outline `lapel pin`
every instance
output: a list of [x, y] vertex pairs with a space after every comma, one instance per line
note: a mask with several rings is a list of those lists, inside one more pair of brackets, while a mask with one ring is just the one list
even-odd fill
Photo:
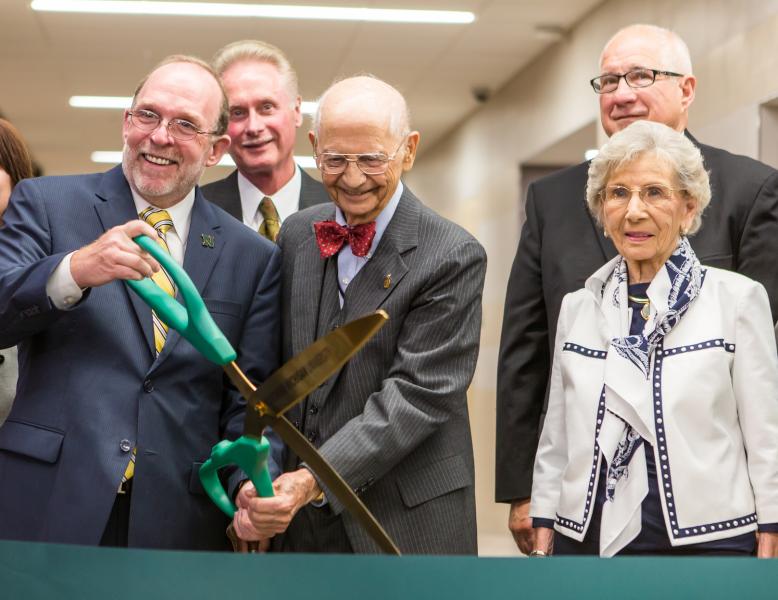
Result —
[[201, 236], [201, 242], [202, 246], [210, 249], [214, 248], [215, 241], [213, 235], [202, 233]]
[[391, 273], [389, 273], [384, 277], [383, 284], [384, 289], [388, 289], [391, 285]]

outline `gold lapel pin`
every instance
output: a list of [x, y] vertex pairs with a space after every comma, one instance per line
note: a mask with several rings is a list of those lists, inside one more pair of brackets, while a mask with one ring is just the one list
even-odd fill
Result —
[[383, 284], [384, 289], [388, 289], [391, 285], [391, 273], [389, 273], [384, 277]]

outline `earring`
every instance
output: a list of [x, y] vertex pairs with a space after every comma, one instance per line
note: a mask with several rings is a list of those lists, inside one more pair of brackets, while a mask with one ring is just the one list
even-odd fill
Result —
[[603, 230], [603, 234], [605, 238], [608, 238], [608, 234], [607, 230]]

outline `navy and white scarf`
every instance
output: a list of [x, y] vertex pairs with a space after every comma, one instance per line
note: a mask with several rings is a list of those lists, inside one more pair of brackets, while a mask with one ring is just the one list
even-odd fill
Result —
[[[648, 380], [650, 374], [650, 361], [655, 349], [669, 332], [678, 324], [701, 290], [704, 272], [687, 238], [682, 236], [676, 249], [664, 265], [670, 281], [670, 287], [667, 299], [667, 310], [655, 320], [654, 328], [650, 332], [613, 338], [610, 347], [627, 360]], [[621, 477], [628, 475], [628, 465], [635, 452], [642, 444], [643, 439], [628, 422], [624, 434], [615, 454], [609, 462], [606, 486], [606, 495], [609, 500], [613, 500], [616, 484]], [[628, 284], [626, 260], [621, 256], [612, 275], [618, 283], [611, 302], [622, 311], [627, 311], [627, 288]]]

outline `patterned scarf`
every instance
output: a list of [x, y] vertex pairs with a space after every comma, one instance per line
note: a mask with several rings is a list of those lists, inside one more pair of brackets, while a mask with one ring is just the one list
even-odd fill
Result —
[[[702, 268], [686, 237], [682, 236], [676, 249], [664, 265], [671, 283], [667, 301], [667, 311], [657, 319], [653, 330], [647, 334], [629, 335], [612, 339], [611, 346], [619, 355], [627, 359], [638, 369], [646, 380], [650, 375], [650, 359], [656, 348], [664, 338], [679, 322], [699, 293], [703, 282], [705, 272]], [[624, 434], [612, 459], [609, 463], [606, 484], [606, 499], [613, 501], [618, 480], [628, 475], [628, 465], [634, 454], [644, 441], [628, 422]], [[613, 273], [617, 283], [612, 300], [615, 307], [627, 311], [627, 262], [622, 256], [615, 266]]]

